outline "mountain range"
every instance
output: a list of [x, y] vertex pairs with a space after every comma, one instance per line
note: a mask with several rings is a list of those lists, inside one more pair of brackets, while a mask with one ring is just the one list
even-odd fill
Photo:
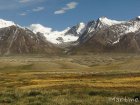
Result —
[[72, 27], [69, 27], [62, 31], [55, 31], [51, 28], [46, 27], [40, 24], [33, 24], [27, 27], [23, 27], [11, 21], [7, 21], [2, 19], [0, 19], [0, 55], [19, 54], [38, 54], [42, 53], [49, 54], [57, 54], [63, 52], [68, 53], [99, 52], [124, 52], [128, 53], [133, 52], [140, 52], [140, 16], [137, 17], [127, 21], [118, 21], [109, 19], [106, 17], [100, 17], [99, 19], [90, 21], [88, 23], [84, 23], [82, 22]]

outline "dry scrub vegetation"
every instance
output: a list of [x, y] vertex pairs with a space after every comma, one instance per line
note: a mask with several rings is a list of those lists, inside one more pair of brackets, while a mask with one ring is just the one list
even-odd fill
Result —
[[111, 97], [127, 97], [132, 99], [136, 96], [140, 96], [140, 55], [132, 54], [90, 54], [86, 55], [82, 55], [64, 56], [60, 57], [56, 56], [52, 57], [52, 56], [48, 57], [44, 55], [40, 56], [18, 56], [0, 57], [0, 105], [139, 105], [139, 102], [116, 102], [108, 100]]

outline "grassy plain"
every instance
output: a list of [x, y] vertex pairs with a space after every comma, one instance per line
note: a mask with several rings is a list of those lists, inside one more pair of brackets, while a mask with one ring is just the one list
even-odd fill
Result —
[[140, 55], [136, 54], [112, 54], [106, 53], [108, 54], [88, 54], [80, 55], [58, 56], [35, 55], [33, 56], [28, 55], [18, 56], [6, 56], [0, 57], [0, 105], [139, 105], [140, 102], [124, 102], [124, 99], [122, 102], [118, 102], [111, 99], [115, 97], [118, 98], [122, 98], [133, 99], [140, 96]]

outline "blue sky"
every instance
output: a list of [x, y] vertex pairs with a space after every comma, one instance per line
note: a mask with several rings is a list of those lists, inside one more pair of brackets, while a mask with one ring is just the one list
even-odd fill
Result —
[[0, 18], [13, 21], [18, 24], [22, 26], [27, 26], [34, 23], [39, 23], [45, 26], [50, 27], [57, 30], [62, 30], [68, 26], [72, 26], [82, 21], [87, 22], [91, 20], [95, 20], [101, 16], [105, 16], [112, 19], [121, 20], [127, 20], [135, 17], [140, 15], [140, 0], [0, 0]]

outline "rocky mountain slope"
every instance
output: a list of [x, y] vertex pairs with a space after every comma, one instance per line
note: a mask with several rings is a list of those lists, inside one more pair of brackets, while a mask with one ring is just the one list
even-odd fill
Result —
[[107, 18], [102, 18], [104, 21], [101, 21], [101, 19], [98, 20], [98, 22], [93, 22], [92, 29], [90, 25], [90, 28], [94, 31], [89, 32], [88, 29], [78, 40], [79, 45], [74, 48], [77, 51], [82, 51], [107, 52], [113, 51], [118, 52], [139, 52], [140, 50], [139, 51], [140, 46], [139, 42], [140, 36], [140, 17], [136, 17], [136, 18], [129, 21], [115, 22], [114, 23], [116, 24], [111, 24], [108, 22], [106, 22], [110, 24], [104, 24], [105, 22], [104, 23], [105, 19], [107, 21]]
[[35, 54], [39, 53], [42, 54], [40, 53], [53, 54], [60, 50], [55, 46], [49, 42], [46, 41], [44, 36], [42, 34], [38, 33], [39, 34], [34, 34], [33, 32], [26, 28], [23, 28], [15, 24], [11, 24], [11, 21], [9, 25], [9, 22], [3, 20], [4, 24], [1, 24], [1, 21], [0, 24], [2, 28], [0, 28], [0, 55], [18, 54]]

